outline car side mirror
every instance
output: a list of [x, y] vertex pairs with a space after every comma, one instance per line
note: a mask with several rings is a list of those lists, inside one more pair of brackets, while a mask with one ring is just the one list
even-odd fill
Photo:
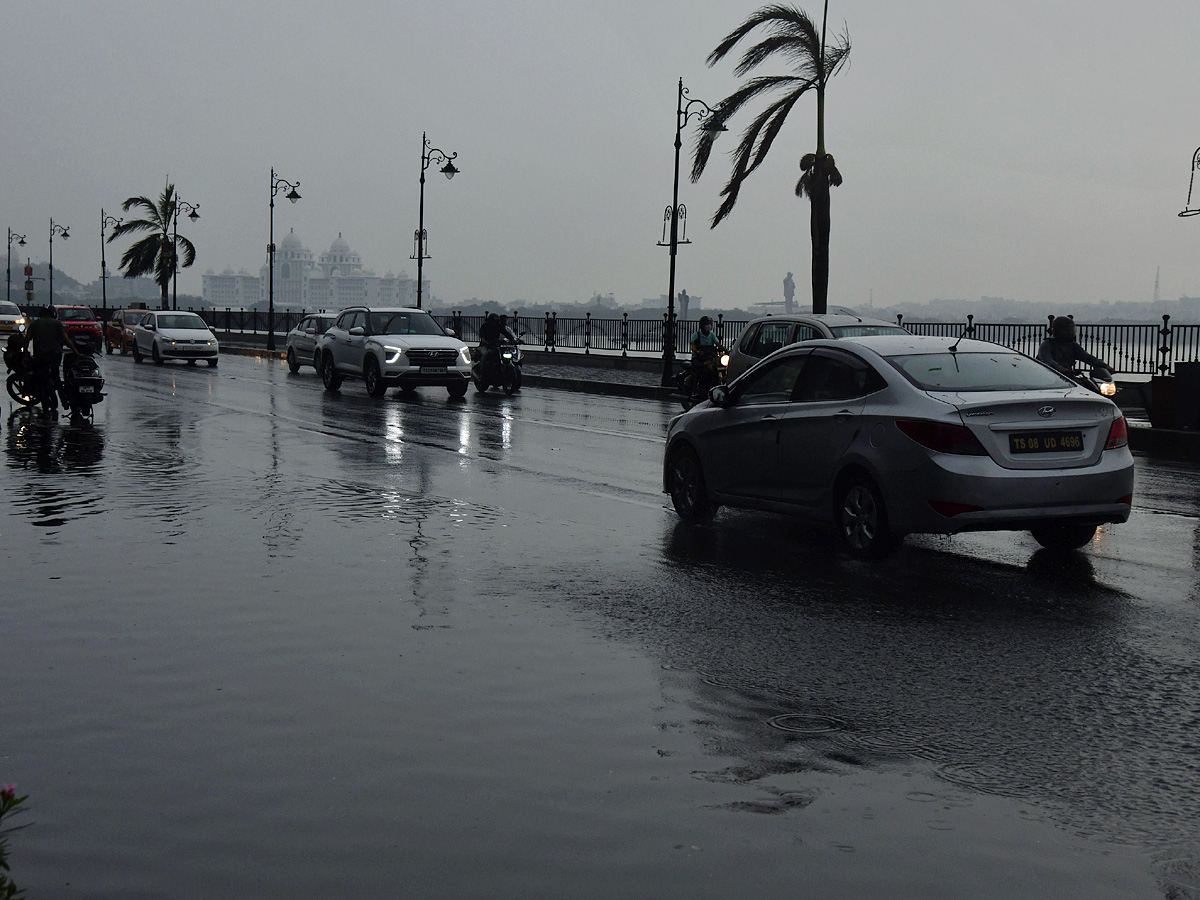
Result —
[[306, 329], [305, 330], [305, 334], [310, 335], [314, 335], [318, 333], [315, 327], [311, 327]]
[[348, 334], [352, 336], [361, 336], [365, 335], [366, 331], [364, 326], [355, 326], [349, 330]]
[[717, 385], [710, 389], [709, 394], [709, 399], [713, 405], [723, 408], [727, 407], [731, 405], [731, 400], [728, 388], [723, 385]]

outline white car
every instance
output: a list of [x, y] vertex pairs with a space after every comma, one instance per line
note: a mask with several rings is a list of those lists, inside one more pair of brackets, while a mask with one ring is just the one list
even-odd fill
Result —
[[353, 307], [341, 311], [336, 320], [318, 339], [314, 356], [326, 390], [337, 391], [345, 377], [362, 378], [370, 396], [381, 397], [389, 387], [398, 387], [407, 392], [419, 386], [444, 386], [455, 399], [464, 396], [471, 381], [471, 358], [468, 345], [447, 332], [423, 309], [402, 307]]
[[135, 362], [141, 363], [147, 356], [160, 365], [168, 360], [185, 360], [194, 365], [197, 360], [204, 359], [211, 368], [218, 365], [219, 345], [217, 339], [205, 321], [197, 314], [188, 312], [154, 311], [146, 314], [134, 328], [132, 347]]
[[27, 320], [24, 314], [16, 304], [8, 301], [0, 301], [0, 334], [6, 335], [24, 333], [27, 324]]

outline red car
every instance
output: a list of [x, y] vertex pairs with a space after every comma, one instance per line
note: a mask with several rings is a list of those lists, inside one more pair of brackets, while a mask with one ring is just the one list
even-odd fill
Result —
[[94, 353], [98, 353], [103, 345], [102, 327], [91, 308], [84, 306], [55, 306], [55, 315], [63, 325], [72, 342], [81, 350], [89, 350]]

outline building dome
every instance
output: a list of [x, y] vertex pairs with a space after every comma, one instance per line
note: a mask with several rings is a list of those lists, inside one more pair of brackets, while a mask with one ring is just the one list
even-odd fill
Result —
[[283, 248], [292, 249], [301, 249], [303, 245], [300, 239], [294, 234], [294, 230], [290, 230], [288, 234], [282, 240], [281, 245]]
[[339, 232], [338, 238], [334, 240], [330, 247], [330, 253], [350, 253], [350, 246], [343, 238], [341, 233]]

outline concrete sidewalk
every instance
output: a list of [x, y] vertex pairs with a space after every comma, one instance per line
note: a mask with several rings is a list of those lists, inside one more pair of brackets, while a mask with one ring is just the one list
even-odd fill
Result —
[[[627, 357], [538, 352], [527, 351], [522, 369], [524, 386], [650, 400], [674, 402], [671, 389], [662, 387], [662, 360]], [[1139, 406], [1126, 409], [1130, 446], [1133, 451], [1187, 461], [1200, 462], [1200, 431], [1152, 428], [1143, 410]], [[271, 353], [260, 347], [222, 344], [222, 352], [266, 357], [274, 356], [282, 360], [283, 351]]]

